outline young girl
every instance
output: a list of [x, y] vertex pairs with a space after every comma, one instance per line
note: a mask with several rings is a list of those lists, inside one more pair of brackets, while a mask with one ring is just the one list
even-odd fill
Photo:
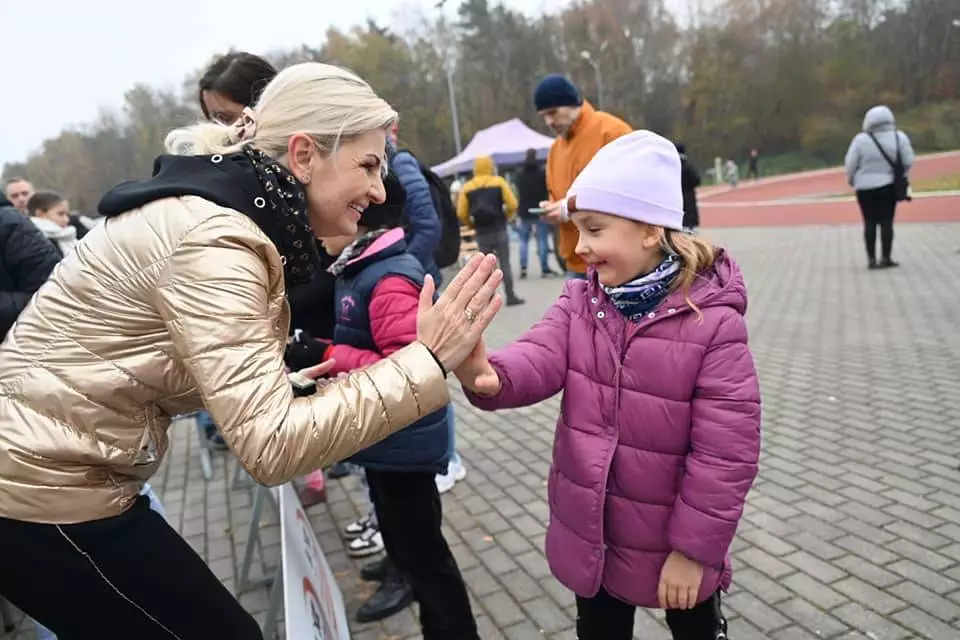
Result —
[[27, 211], [31, 219], [38, 228], [53, 244], [61, 256], [66, 256], [74, 250], [77, 242], [77, 229], [71, 225], [69, 206], [68, 202], [60, 195], [51, 191], [39, 191], [31, 196], [27, 204]]
[[540, 322], [515, 343], [487, 358], [482, 342], [456, 373], [473, 404], [488, 411], [534, 404], [564, 390], [548, 487], [550, 515], [545, 552], [554, 575], [577, 595], [579, 640], [630, 640], [636, 607], [663, 608], [674, 639], [713, 640], [726, 633], [719, 592], [730, 587], [731, 569], [727, 554], [757, 471], [760, 446], [760, 394], [745, 323], [746, 289], [738, 266], [723, 250], [682, 232], [681, 161], [672, 143], [651, 132], [637, 131], [608, 144], [592, 160], [570, 188], [566, 213], [580, 231], [576, 252], [591, 266], [588, 281], [568, 281], [565, 291]]
[[[417, 423], [356, 454], [350, 461], [363, 467], [388, 560], [377, 577], [382, 583], [378, 591], [357, 611], [360, 622], [379, 619], [406, 607], [414, 597], [420, 605], [420, 619], [424, 640], [475, 640], [479, 638], [467, 591], [453, 554], [443, 535], [441, 502], [434, 476], [448, 469], [449, 450], [448, 412], [446, 407], [421, 419]], [[335, 360], [330, 376], [366, 367], [417, 340], [416, 314], [425, 274], [423, 266], [407, 249], [402, 226], [406, 192], [392, 172], [385, 181], [386, 203], [369, 207], [361, 216], [357, 236], [322, 239], [325, 250], [337, 258], [328, 271], [337, 276], [334, 299], [336, 319], [332, 344], [325, 348], [322, 360]]]

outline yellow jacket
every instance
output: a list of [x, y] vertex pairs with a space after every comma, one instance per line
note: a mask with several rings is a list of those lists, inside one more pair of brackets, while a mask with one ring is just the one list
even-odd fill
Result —
[[343, 459], [448, 404], [448, 389], [433, 356], [418, 342], [367, 369], [331, 383], [309, 398], [294, 398], [282, 363], [289, 322], [280, 255], [268, 237], [247, 216], [194, 196], [158, 200], [109, 220], [94, 230], [58, 266], [25, 309], [0, 349], [0, 517], [62, 525], [119, 515], [133, 503], [144, 480], [155, 472], [167, 449], [170, 417], [207, 408], [244, 468], [258, 481], [272, 486]]
[[479, 189], [490, 188], [500, 188], [505, 209], [505, 217], [507, 221], [513, 220], [518, 206], [517, 200], [508, 182], [502, 177], [494, 174], [494, 164], [492, 158], [488, 156], [479, 156], [475, 161], [473, 178], [464, 185], [457, 198], [457, 215], [462, 224], [474, 229], [474, 224], [470, 214], [469, 194]]

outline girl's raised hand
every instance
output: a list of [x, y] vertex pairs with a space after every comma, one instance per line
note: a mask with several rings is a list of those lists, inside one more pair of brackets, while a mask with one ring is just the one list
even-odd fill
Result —
[[703, 566], [676, 551], [672, 551], [668, 556], [661, 571], [658, 589], [658, 598], [660, 607], [664, 609], [692, 609], [697, 603], [697, 599], [703, 576]]
[[474, 348], [454, 373], [463, 386], [474, 393], [481, 395], [494, 395], [500, 388], [500, 378], [488, 361], [484, 341], [481, 335]]

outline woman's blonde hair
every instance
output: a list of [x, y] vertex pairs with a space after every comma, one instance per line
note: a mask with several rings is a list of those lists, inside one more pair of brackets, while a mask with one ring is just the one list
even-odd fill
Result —
[[175, 155], [204, 155], [232, 153], [251, 142], [271, 158], [278, 159], [286, 155], [289, 138], [296, 133], [305, 133], [311, 136], [322, 153], [333, 153], [341, 142], [377, 129], [385, 129], [397, 121], [398, 114], [359, 76], [343, 68], [316, 62], [307, 62], [291, 66], [283, 70], [265, 87], [253, 109], [255, 129], [238, 141], [235, 126], [212, 122], [205, 122], [172, 131], [164, 141], [168, 152]]
[[685, 232], [668, 229], [663, 229], [662, 241], [667, 250], [678, 255], [681, 259], [681, 270], [674, 283], [672, 289], [681, 291], [685, 302], [697, 315], [701, 322], [703, 317], [701, 311], [693, 302], [689, 295], [690, 289], [702, 270], [713, 265], [716, 258], [716, 249], [709, 241]]

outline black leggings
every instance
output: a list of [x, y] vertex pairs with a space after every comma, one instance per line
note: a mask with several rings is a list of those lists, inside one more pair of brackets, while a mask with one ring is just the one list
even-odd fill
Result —
[[[577, 611], [577, 640], [632, 640], [636, 607], [617, 599], [601, 588], [600, 592], [592, 598], [576, 597]], [[688, 610], [666, 610], [666, 620], [674, 640], [726, 640], [727, 624], [720, 607], [720, 595], [719, 590], [709, 599]]]
[[894, 234], [893, 227], [894, 218], [897, 204], [895, 188], [892, 184], [880, 188], [867, 190], [860, 190], [856, 192], [857, 199], [864, 222], [864, 237], [867, 255], [870, 261], [876, 261], [876, 228], [880, 227], [882, 259], [887, 260], [891, 259]]
[[471, 608], [468, 593], [455, 559], [442, 533], [442, 507], [433, 472], [395, 472], [366, 469], [366, 476], [387, 555], [394, 564], [409, 580], [420, 608], [420, 620], [424, 640], [478, 640], [479, 636]]
[[176, 531], [172, 529], [162, 517], [150, 509], [147, 497], [140, 497], [131, 509], [119, 516], [73, 525], [38, 524], [0, 518], [0, 544], [4, 557], [0, 578], [0, 594], [55, 633], [59, 640], [129, 640], [208, 640], [215, 637], [236, 640], [263, 640], [259, 626]]

